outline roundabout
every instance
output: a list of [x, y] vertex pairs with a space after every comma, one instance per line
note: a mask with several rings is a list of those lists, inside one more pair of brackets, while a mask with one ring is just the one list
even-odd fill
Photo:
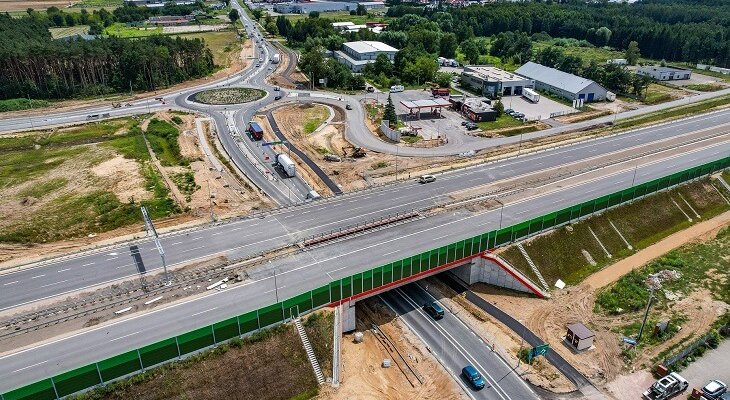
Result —
[[237, 88], [231, 88], [211, 89], [198, 92], [190, 96], [190, 100], [199, 103], [211, 105], [229, 105], [247, 103], [261, 99], [265, 97], [267, 93], [265, 90], [260, 89], [236, 87]]

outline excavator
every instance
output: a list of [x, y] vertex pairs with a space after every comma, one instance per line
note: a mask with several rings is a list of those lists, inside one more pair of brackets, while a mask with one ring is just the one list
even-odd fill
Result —
[[357, 158], [361, 158], [366, 156], [366, 153], [364, 149], [360, 147], [350, 146], [344, 146], [346, 147], [342, 147], [343, 155], [343, 157], [348, 157], [348, 150], [350, 150], [350, 157]]

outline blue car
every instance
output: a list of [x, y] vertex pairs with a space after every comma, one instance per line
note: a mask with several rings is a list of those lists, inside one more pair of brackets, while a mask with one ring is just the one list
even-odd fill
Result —
[[485, 381], [476, 369], [470, 365], [466, 365], [462, 370], [462, 375], [469, 383], [474, 389], [479, 390], [485, 388]]

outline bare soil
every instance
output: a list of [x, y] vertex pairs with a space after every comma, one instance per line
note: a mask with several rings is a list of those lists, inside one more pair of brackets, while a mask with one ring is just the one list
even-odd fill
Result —
[[[0, 213], [11, 217], [0, 219], [0, 228], [29, 218], [46, 204], [63, 195], [70, 194], [77, 195], [101, 188], [112, 191], [121, 202], [128, 202], [132, 196], [136, 201], [152, 196], [144, 187], [144, 182], [136, 162], [123, 157], [107, 147], [88, 144], [88, 156], [75, 158], [64, 163], [39, 179], [44, 180], [56, 178], [65, 178], [69, 182], [62, 188], [40, 199], [25, 201], [18, 194], [35, 184], [35, 180], [0, 191]], [[166, 179], [182, 209], [189, 211], [172, 217], [155, 221], [156, 228], [163, 233], [168, 228], [199, 224], [209, 221], [211, 209], [216, 218], [230, 217], [245, 214], [254, 209], [266, 208], [270, 204], [248, 185], [242, 182], [229, 172], [219, 173], [213, 169], [200, 146], [193, 115], [177, 115], [184, 121], [178, 127], [181, 132], [178, 139], [182, 155], [193, 160], [190, 165], [195, 181], [200, 187], [188, 202], [170, 179], [170, 174], [186, 171], [183, 167], [164, 167], [156, 162], [156, 166]], [[49, 243], [27, 245], [17, 244], [0, 244], [0, 270], [47, 257], [55, 256], [109, 243], [131, 239], [142, 234], [145, 227], [140, 223], [88, 237]], [[162, 112], [154, 114], [154, 118], [162, 119], [174, 124], [171, 113]], [[140, 124], [142, 129], [146, 128], [149, 119]], [[214, 143], [208, 143], [212, 149]]]
[[[342, 378], [339, 388], [329, 389], [320, 395], [319, 399], [333, 400], [338, 399], [395, 399], [399, 400], [422, 399], [440, 400], [445, 399], [463, 399], [467, 398], [461, 389], [428, 351], [420, 340], [406, 327], [383, 305], [373, 300], [367, 300], [368, 306], [377, 311], [376, 322], [380, 329], [386, 333], [404, 356], [408, 357], [410, 363], [424, 379], [424, 383], [420, 384], [401, 362], [400, 366], [395, 364], [396, 360], [394, 356], [376, 337], [370, 327], [372, 320], [364, 321], [358, 316], [357, 330], [364, 333], [363, 343], [355, 343], [353, 334], [344, 335], [342, 342]], [[382, 361], [387, 358], [395, 363], [389, 368], [382, 368]]]
[[[624, 359], [618, 329], [637, 319], [637, 315], [627, 314], [618, 317], [596, 314], [593, 310], [597, 289], [616, 281], [625, 274], [670, 251], [688, 243], [712, 238], [722, 228], [730, 225], [730, 212], [692, 226], [665, 239], [590, 276], [578, 286], [552, 293], [552, 298], [545, 300], [529, 297], [517, 296], [511, 292], [480, 284], [473, 286], [475, 292], [509, 314], [524, 321], [529, 329], [551, 344], [551, 348], [558, 352], [596, 384], [605, 385], [634, 370], [648, 367], [651, 360], [664, 350], [679, 342], [686, 340], [695, 333], [706, 331], [719, 313], [728, 308], [727, 304], [713, 300], [708, 290], [698, 291], [674, 303], [672, 309], [687, 316], [687, 320], [676, 335], [667, 341], [645, 350], [628, 365]], [[563, 342], [566, 326], [575, 322], [582, 322], [596, 333], [594, 348], [577, 354]]]
[[68, 0], [28, 0], [24, 1], [8, 0], [0, 0], [0, 12], [13, 11], [24, 11], [28, 8], [32, 8], [36, 10], [44, 10], [52, 6], [63, 8], [73, 5], [76, 2]]

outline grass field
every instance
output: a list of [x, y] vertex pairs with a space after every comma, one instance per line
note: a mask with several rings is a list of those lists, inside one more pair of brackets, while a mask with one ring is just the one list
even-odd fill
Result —
[[72, 8], [113, 8], [122, 7], [124, 0], [82, 0], [73, 4]]
[[228, 31], [208, 32], [177, 35], [182, 38], [191, 39], [197, 38], [205, 41], [206, 45], [210, 48], [213, 55], [214, 61], [217, 66], [226, 67], [230, 64], [231, 55], [237, 54], [241, 48], [241, 42], [238, 38], [237, 33], [233, 30], [226, 30]]
[[57, 39], [61, 38], [75, 35], [80, 34], [87, 34], [90, 26], [84, 25], [78, 25], [72, 27], [50, 28], [48, 29], [53, 39]]
[[[651, 327], [669, 313], [669, 332], [660, 337], [648, 333], [642, 337], [640, 345], [653, 345], [666, 340], [678, 331], [680, 326], [687, 320], [686, 316], [671, 309], [676, 300], [667, 296], [669, 292], [684, 299], [694, 292], [707, 289], [714, 300], [730, 304], [730, 262], [727, 258], [727, 250], [730, 245], [730, 228], [724, 228], [713, 240], [687, 245], [672, 251], [642, 267], [626, 274], [613, 284], [598, 293], [595, 302], [595, 311], [609, 315], [628, 315], [631, 322], [621, 328], [624, 335], [632, 335], [639, 331], [642, 315], [641, 311], [645, 309], [648, 301], [646, 281], [650, 274], [655, 274], [661, 271], [676, 271], [680, 275], [661, 281], [661, 289], [655, 291], [647, 326]], [[697, 332], [698, 337], [705, 332]], [[713, 319], [718, 316], [706, 316]]]
[[[243, 339], [234, 339], [229, 343], [188, 358], [149, 370], [144, 373], [74, 397], [75, 400], [108, 400], [135, 399], [142, 400], [187, 399], [209, 400], [226, 399], [249, 400], [307, 399], [317, 396], [319, 389], [313, 371], [296, 330], [292, 323], [265, 330]], [[333, 317], [331, 313], [318, 312], [309, 316], [303, 324], [324, 374], [330, 377], [332, 368]]]
[[705, 92], [711, 92], [721, 90], [727, 87], [724, 86], [716, 83], [705, 83], [703, 84], [695, 84], [685, 85], [684, 88], [692, 90], [695, 90]]
[[30, 100], [26, 98], [20, 98], [18, 99], [14, 99], [0, 100], [0, 112], [16, 111], [29, 109], [33, 108], [37, 108], [46, 107], [50, 105], [50, 101], [44, 100], [34, 99]]
[[142, 37], [162, 34], [162, 27], [128, 27], [123, 23], [114, 23], [108, 27], [104, 31], [106, 35], [118, 37], [123, 38], [129, 38]]
[[[148, 151], [136, 120], [124, 118], [83, 125], [65, 129], [0, 138], [0, 189], [0, 204], [9, 214], [0, 221], [0, 242], [27, 243], [42, 243], [99, 233], [140, 222], [139, 204], [146, 205], [154, 218], [166, 217], [180, 211], [169, 197], [169, 192], [157, 170], [150, 164]], [[109, 160], [118, 160], [127, 169], [111, 178], [91, 171]], [[109, 167], [113, 176], [116, 167]], [[124, 197], [120, 193], [131, 193]], [[125, 158], [133, 162], [124, 162]]]
[[643, 103], [651, 105], [656, 104], [662, 103], [680, 98], [672, 93], [675, 90], [658, 84], [650, 84], [647, 90]]
[[674, 118], [687, 116], [704, 112], [714, 108], [724, 106], [730, 104], [730, 96], [724, 96], [708, 100], [685, 106], [675, 107], [647, 114], [637, 117], [619, 121], [614, 127], [622, 129]]
[[329, 111], [326, 107], [322, 106], [316, 106], [312, 107], [300, 107], [299, 111], [303, 114], [302, 118], [304, 121], [303, 128], [304, 134], [310, 134], [314, 132], [320, 125], [326, 121], [329, 116]]
[[[684, 185], [667, 192], [660, 193], [630, 204], [615, 208], [604, 213], [535, 238], [525, 243], [525, 248], [550, 286], [559, 279], [571, 285], [576, 285], [589, 275], [606, 265], [631, 254], [636, 250], [644, 248], [675, 232], [684, 229], [691, 224], [672, 200], [683, 206], [684, 211], [691, 213], [682, 199], [686, 199], [704, 220], [730, 209], [725, 201], [709, 183], [709, 180], [702, 180]], [[516, 247], [511, 247], [501, 254], [508, 262], [533, 279], [537, 279], [524, 258]], [[629, 250], [623, 241], [610, 224], [612, 221], [635, 250]], [[588, 229], [592, 229], [612, 256], [608, 258]], [[597, 264], [591, 265], [582, 252], [587, 251]]]

